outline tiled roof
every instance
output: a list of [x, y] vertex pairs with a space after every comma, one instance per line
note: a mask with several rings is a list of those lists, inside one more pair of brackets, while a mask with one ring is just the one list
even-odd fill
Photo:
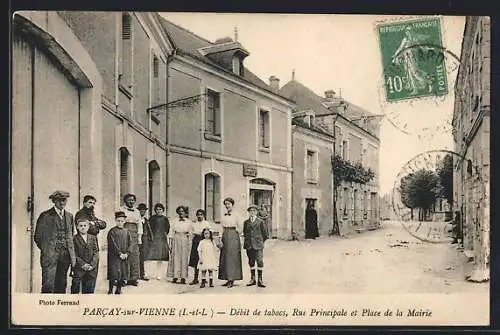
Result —
[[[315, 114], [324, 114], [332, 112], [327, 107], [323, 105], [324, 98], [320, 96], [304, 85], [296, 80], [291, 80], [283, 86], [280, 90], [281, 95], [288, 97], [296, 102], [298, 109], [302, 111], [310, 109], [314, 110]], [[360, 121], [359, 119], [363, 115], [373, 115], [373, 114], [358, 106], [347, 101], [349, 107], [347, 109], [343, 117], [348, 120], [353, 120]], [[360, 125], [354, 121], [350, 121], [359, 127], [365, 129]], [[373, 134], [372, 130], [364, 129]]]
[[240, 79], [250, 83], [258, 87], [287, 100], [291, 100], [289, 98], [273, 91], [270, 86], [253, 73], [248, 68], [244, 67], [244, 76], [239, 76], [228, 70], [222, 67], [218, 64], [202, 54], [198, 49], [216, 44], [186, 29], [171, 22], [160, 16], [160, 21], [168, 37], [176, 49], [186, 54], [204, 62], [214, 67], [223, 72], [228, 73]]

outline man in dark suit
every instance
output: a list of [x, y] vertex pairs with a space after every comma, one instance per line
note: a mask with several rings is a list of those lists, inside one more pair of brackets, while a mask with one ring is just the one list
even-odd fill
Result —
[[[266, 223], [261, 219], [257, 217], [258, 208], [252, 204], [248, 209], [250, 217], [244, 221], [243, 233], [244, 237], [244, 249], [246, 249], [249, 265], [250, 267], [251, 279], [247, 286], [252, 286], [256, 284], [261, 287], [266, 287], [263, 282], [262, 275], [263, 277], [263, 265], [264, 267], [263, 256], [264, 243], [268, 238], [268, 231]], [[257, 261], [257, 272], [258, 278], [256, 283], [255, 268], [255, 264]]]
[[41, 293], [66, 293], [68, 268], [76, 263], [73, 241], [74, 223], [72, 214], [65, 209], [69, 193], [65, 191], [56, 191], [49, 196], [55, 207], [41, 213], [37, 221], [35, 230], [34, 239], [37, 246], [41, 251], [40, 261], [42, 270], [42, 286]]
[[83, 199], [83, 206], [75, 215], [74, 219], [76, 223], [82, 220], [88, 220], [90, 225], [87, 233], [92, 235], [97, 236], [100, 230], [106, 229], [106, 222], [97, 218], [94, 212], [94, 207], [96, 202], [96, 198], [92, 195], [85, 195]]
[[88, 233], [90, 224], [88, 220], [81, 220], [76, 223], [78, 233], [73, 237], [76, 259], [76, 263], [72, 270], [72, 278], [71, 293], [79, 293], [90, 294], [94, 293], [96, 280], [98, 271], [99, 259], [99, 250], [96, 236]]

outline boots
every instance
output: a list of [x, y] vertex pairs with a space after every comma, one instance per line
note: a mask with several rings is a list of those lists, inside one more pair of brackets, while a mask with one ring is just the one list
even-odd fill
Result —
[[209, 280], [209, 287], [214, 287], [213, 283], [213, 279], [211, 277]]
[[206, 283], [206, 279], [202, 279], [202, 281], [200, 287], [201, 288], [205, 288]]
[[261, 269], [257, 270], [258, 274], [258, 279], [257, 286], [263, 288], [265, 288], [266, 287], [263, 282], [262, 277], [263, 271], [264, 270]]
[[248, 282], [247, 286], [251, 286], [256, 285], [255, 274], [255, 273], [254, 269], [250, 269], [251, 279], [249, 283]]
[[113, 292], [113, 287], [114, 285], [112, 280], [110, 280], [109, 283], [109, 288], [107, 294], [112, 294]]
[[125, 284], [120, 281], [118, 281], [115, 292], [115, 294], [121, 294], [122, 286]]
[[198, 279], [199, 271], [197, 268], [195, 268], [194, 273], [194, 279], [188, 284], [190, 285], [194, 285], [199, 283]]

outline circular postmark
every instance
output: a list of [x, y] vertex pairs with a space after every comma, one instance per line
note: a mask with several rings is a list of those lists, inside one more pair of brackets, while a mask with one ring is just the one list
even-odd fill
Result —
[[398, 174], [395, 181], [392, 196], [392, 208], [395, 215], [407, 232], [414, 237], [420, 240], [432, 243], [444, 243], [453, 241], [453, 232], [456, 213], [453, 206], [454, 186], [458, 184], [454, 183], [454, 171], [464, 168], [472, 176], [477, 179], [475, 185], [482, 185], [480, 173], [476, 173], [479, 167], [474, 165], [472, 161], [455, 152], [447, 150], [432, 150], [421, 153], [405, 164]]
[[405, 134], [419, 136], [420, 140], [431, 140], [435, 133], [451, 132], [451, 123], [453, 107], [449, 93], [453, 91], [454, 83], [460, 62], [457, 56], [443, 45], [442, 18], [433, 16], [407, 20], [400, 20], [380, 23], [376, 26], [379, 45], [381, 52], [383, 82], [379, 88], [379, 97], [382, 111], [386, 116], [386, 120]]

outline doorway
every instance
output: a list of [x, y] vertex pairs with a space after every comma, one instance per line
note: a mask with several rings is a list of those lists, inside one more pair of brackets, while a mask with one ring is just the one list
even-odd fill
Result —
[[12, 167], [12, 192], [11, 196], [13, 244], [17, 247], [13, 251], [13, 291], [18, 292], [39, 292], [41, 285], [41, 270], [39, 260], [39, 251], [33, 241], [36, 220], [40, 213], [52, 207], [52, 203], [48, 197], [54, 190], [61, 189], [70, 193], [66, 208], [73, 213], [79, 208], [79, 137], [80, 89], [74, 82], [46, 52], [41, 50], [20, 33], [15, 32], [13, 40], [12, 125]]
[[259, 213], [265, 221], [268, 228], [269, 236], [272, 238], [277, 238], [277, 226], [273, 219], [273, 205], [274, 187], [274, 183], [271, 182], [264, 179], [255, 179], [250, 182], [250, 204], [259, 207]]
[[305, 198], [306, 205], [304, 214], [305, 230], [305, 238], [314, 238], [319, 237], [318, 217], [317, 208], [317, 199], [311, 198]]
[[160, 167], [156, 160], [148, 162], [148, 174], [149, 178], [148, 183], [148, 197], [149, 205], [148, 203], [149, 213], [150, 218], [154, 213], [154, 206], [156, 203], [160, 203], [161, 199], [160, 184], [161, 186]]

